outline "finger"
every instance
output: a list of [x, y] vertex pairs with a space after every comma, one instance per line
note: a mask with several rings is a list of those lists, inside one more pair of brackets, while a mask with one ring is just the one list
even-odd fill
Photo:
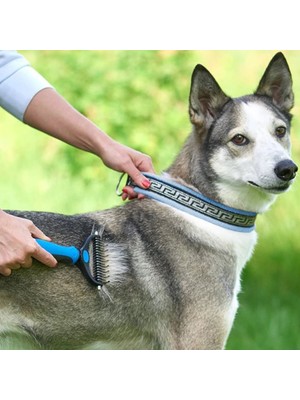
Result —
[[123, 193], [121, 197], [123, 201], [126, 201], [128, 197], [129, 196], [125, 193]]
[[128, 200], [132, 200], [136, 198], [141, 198], [138, 196], [144, 196], [142, 195], [137, 193], [132, 189], [134, 188], [128, 187], [127, 188], [127, 198]]
[[12, 272], [10, 268], [7, 268], [5, 267], [1, 269], [0, 272], [2, 275], [7, 277], [11, 275]]
[[12, 264], [14, 265], [10, 265], [10, 269], [13, 270], [17, 270], [21, 268], [21, 264]]
[[126, 186], [126, 187], [122, 189], [122, 192], [126, 194], [128, 199], [129, 198], [132, 199], [137, 197], [137, 194], [132, 187], [128, 186]]
[[38, 228], [33, 224], [32, 225], [30, 228], [30, 231], [33, 237], [45, 240], [51, 241], [51, 239], [47, 236]]
[[36, 248], [32, 255], [32, 257], [39, 261], [47, 266], [51, 267], [55, 267], [57, 265], [57, 261], [52, 255], [37, 244], [36, 243]]
[[141, 199], [142, 199], [146, 196], [140, 193], [136, 193], [132, 187], [126, 186], [126, 187], [122, 189], [123, 193], [122, 196], [122, 200], [127, 200], [125, 199], [132, 200], [136, 198]]
[[149, 188], [151, 184], [149, 180], [135, 167], [133, 163], [124, 171], [131, 177], [136, 184], [142, 188], [147, 189]]
[[144, 157], [140, 163], [141, 164], [137, 165], [138, 169], [141, 171], [145, 172], [154, 173], [155, 175], [155, 171], [153, 166], [152, 161], [150, 157]]
[[28, 256], [25, 260], [25, 261], [21, 263], [21, 267], [24, 268], [29, 268], [31, 267], [33, 262], [32, 257]]

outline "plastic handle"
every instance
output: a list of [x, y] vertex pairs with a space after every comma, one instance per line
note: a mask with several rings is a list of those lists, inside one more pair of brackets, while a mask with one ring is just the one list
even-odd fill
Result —
[[78, 261], [80, 256], [80, 252], [76, 247], [72, 246], [64, 246], [51, 242], [40, 239], [35, 239], [38, 244], [44, 249], [51, 254], [59, 261], [63, 261], [70, 262], [75, 265], [77, 261]]

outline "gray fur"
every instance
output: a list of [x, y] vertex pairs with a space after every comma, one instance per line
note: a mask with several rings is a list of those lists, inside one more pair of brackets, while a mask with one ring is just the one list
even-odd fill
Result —
[[[109, 262], [113, 278], [107, 286], [109, 297], [88, 283], [77, 268], [60, 263], [56, 269], [50, 269], [36, 262], [31, 269], [19, 269], [9, 277], [0, 277], [0, 329], [3, 344], [7, 335], [30, 338], [36, 348], [67, 349], [87, 348], [142, 349], [220, 349], [224, 347], [233, 322], [241, 269], [251, 254], [256, 237], [248, 234], [237, 234], [232, 238], [224, 229], [188, 220], [182, 213], [149, 199], [143, 199], [109, 210], [73, 216], [39, 212], [11, 212], [12, 214], [28, 218], [56, 242], [80, 247], [90, 233], [95, 222], [104, 228], [104, 238], [109, 254]], [[218, 184], [221, 173], [212, 162], [218, 149], [227, 146], [225, 133], [240, 122], [240, 103], [246, 99], [231, 99], [224, 94], [214, 79], [204, 67], [197, 66], [193, 75], [190, 99], [190, 114], [193, 130], [180, 153], [168, 171], [172, 178], [191, 186], [215, 200], [223, 200]], [[268, 107], [274, 108], [274, 115], [282, 112], [267, 94], [246, 97], [247, 101], [268, 103]], [[237, 243], [246, 248], [240, 253]], [[287, 111], [286, 100], [283, 112]], [[250, 187], [249, 191], [258, 189]], [[270, 200], [267, 195], [265, 202]]]
[[255, 94], [265, 96], [272, 99], [273, 103], [281, 110], [285, 112], [289, 112], [292, 108], [294, 104], [294, 95], [292, 89], [292, 78], [291, 73], [285, 58], [283, 57], [282, 53], [277, 53], [273, 58], [261, 79]]

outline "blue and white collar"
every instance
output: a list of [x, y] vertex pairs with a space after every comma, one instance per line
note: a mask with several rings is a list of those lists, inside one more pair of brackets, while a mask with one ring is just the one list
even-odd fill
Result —
[[162, 177], [147, 173], [143, 173], [149, 180], [152, 183], [148, 189], [143, 189], [137, 186], [129, 176], [126, 186], [132, 186], [136, 193], [141, 193], [147, 197], [168, 205], [194, 216], [202, 219], [230, 230], [241, 232], [252, 232], [255, 228], [255, 221], [257, 214], [255, 213], [232, 208], [217, 202], [190, 188], [182, 185], [168, 178]]

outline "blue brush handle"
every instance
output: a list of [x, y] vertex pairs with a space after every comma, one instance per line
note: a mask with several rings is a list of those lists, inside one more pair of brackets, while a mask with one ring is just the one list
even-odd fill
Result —
[[80, 254], [80, 250], [73, 246], [64, 246], [51, 242], [40, 239], [35, 239], [38, 244], [44, 249], [55, 257], [58, 261], [62, 261], [69, 262], [73, 264], [77, 264], [75, 263], [79, 260]]

